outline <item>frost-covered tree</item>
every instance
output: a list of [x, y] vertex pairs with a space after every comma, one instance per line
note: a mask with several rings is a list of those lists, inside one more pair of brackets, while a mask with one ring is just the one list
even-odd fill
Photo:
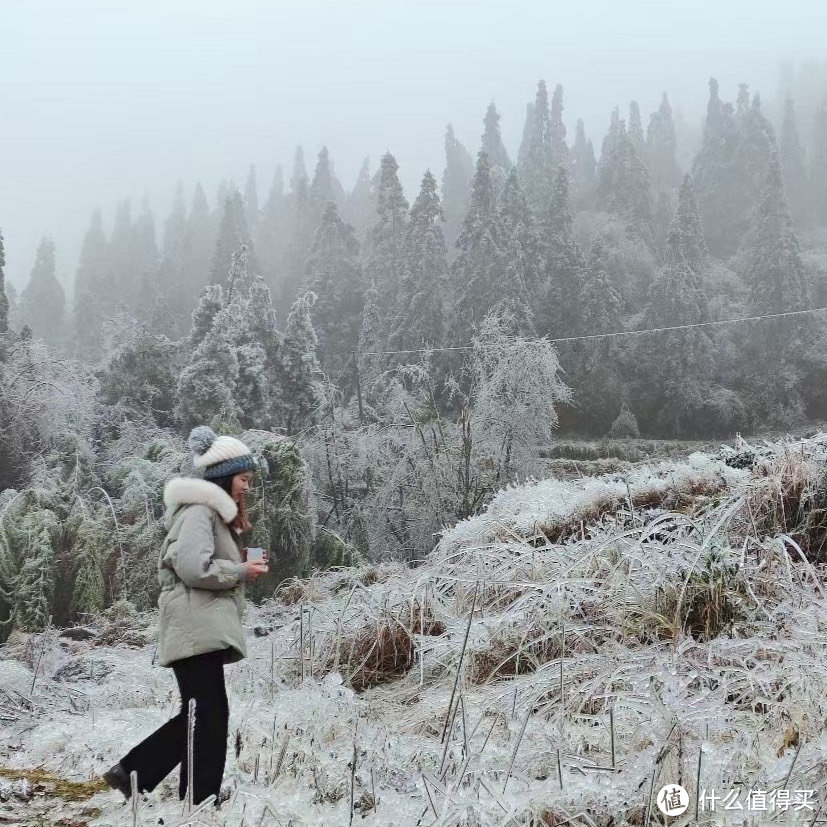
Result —
[[474, 162], [464, 145], [455, 136], [452, 124], [447, 125], [444, 142], [446, 163], [443, 173], [441, 185], [442, 206], [445, 219], [444, 235], [450, 261], [456, 254], [455, 245], [468, 204], [470, 184], [474, 173]]
[[810, 196], [815, 220], [822, 226], [827, 226], [827, 98], [815, 113], [812, 145], [813, 149], [809, 166]]
[[518, 167], [522, 184], [530, 205], [536, 214], [541, 212], [548, 200], [554, 161], [552, 147], [551, 115], [547, 89], [545, 81], [539, 80], [534, 104], [531, 110], [531, 122], [527, 126], [523, 144], [520, 148], [518, 159]]
[[407, 267], [408, 204], [398, 177], [398, 164], [391, 153], [386, 153], [382, 158], [376, 182], [376, 219], [371, 231], [367, 267], [368, 278], [377, 286], [382, 314], [390, 319], [397, 304], [399, 290]]
[[244, 245], [251, 251], [250, 258], [252, 259], [251, 241], [246, 221], [244, 204], [239, 193], [234, 187], [224, 200], [220, 228], [211, 264], [208, 283], [217, 284], [225, 282], [229, 274], [234, 252]]
[[19, 571], [11, 584], [13, 591], [10, 596], [13, 601], [12, 615], [14, 628], [30, 632], [36, 632], [45, 629], [52, 615], [52, 604], [55, 586], [55, 567], [53, 543], [57, 528], [56, 514], [47, 509], [32, 509], [21, 519], [20, 534], [24, 537], [25, 546]]
[[210, 423], [216, 419], [229, 420], [237, 419], [240, 413], [237, 398], [237, 388], [239, 377], [239, 361], [232, 343], [228, 338], [227, 330], [221, 327], [210, 329], [202, 341], [194, 350], [188, 362], [182, 370], [177, 383], [177, 394], [176, 417], [183, 431], [205, 422]]
[[632, 142], [617, 108], [612, 113], [609, 131], [604, 139], [598, 169], [597, 195], [599, 208], [618, 215], [637, 230], [645, 240], [650, 240], [651, 230], [651, 202], [650, 177]]
[[637, 100], [631, 100], [629, 108], [628, 137], [636, 153], [641, 160], [646, 164], [645, 145], [640, 109]]
[[361, 166], [353, 188], [346, 198], [342, 211], [343, 218], [353, 226], [360, 244], [366, 241], [366, 236], [373, 225], [376, 215], [376, 196], [373, 180], [370, 173], [370, 163], [369, 158], [365, 158]]
[[[699, 327], [650, 335], [637, 342], [638, 356], [636, 363], [642, 379], [637, 398], [637, 409], [661, 436], [681, 438], [696, 432], [699, 415], [707, 401], [713, 361], [713, 347], [706, 328]], [[703, 324], [709, 320], [707, 302], [697, 277], [683, 253], [686, 234], [683, 218], [677, 215], [672, 224], [667, 241], [666, 261], [649, 290], [649, 299], [643, 319], [643, 328], [655, 328]]]
[[446, 248], [440, 225], [443, 218], [435, 178], [428, 169], [423, 177], [419, 194], [411, 209], [406, 234], [406, 265], [402, 278], [388, 344], [391, 349], [408, 349], [440, 345], [444, 334], [443, 310], [448, 272]]
[[711, 265], [711, 261], [699, 213], [691, 174], [687, 173], [680, 188], [675, 221], [670, 231], [669, 245], [677, 245], [682, 259], [687, 265], [695, 278], [697, 288], [702, 290], [705, 277]]
[[560, 367], [554, 347], [546, 341], [512, 336], [510, 322], [497, 313], [491, 313], [485, 318], [474, 338], [470, 366], [471, 383], [470, 414], [471, 435], [476, 452], [489, 456], [494, 470], [493, 486], [498, 488], [527, 476], [542, 473], [538, 450], [549, 444], [557, 424], [556, 404], [569, 399], [569, 390], [560, 378]]
[[551, 159], [552, 171], [561, 164], [565, 167], [568, 163], [568, 146], [566, 140], [566, 130], [563, 120], [563, 88], [561, 84], [557, 84], [552, 95], [549, 124], [549, 141], [551, 153]]
[[316, 355], [317, 339], [311, 317], [311, 312], [317, 297], [312, 291], [308, 291], [298, 297], [291, 307], [279, 354], [279, 367], [278, 398], [279, 418], [288, 435], [294, 435], [303, 429], [324, 401], [324, 377]]
[[579, 210], [593, 209], [595, 205], [597, 189], [597, 164], [591, 140], [586, 140], [584, 124], [582, 119], [578, 119], [576, 126], [575, 142], [569, 155], [571, 169], [572, 197], [574, 208]]
[[191, 318], [190, 332], [186, 342], [190, 351], [194, 350], [204, 339], [212, 326], [215, 316], [225, 306], [224, 288], [219, 284], [209, 284], [204, 287], [193, 311]]
[[[579, 428], [591, 434], [604, 434], [618, 414], [625, 392], [624, 384], [618, 368], [621, 345], [618, 339], [606, 338], [578, 342], [572, 356], [573, 367], [570, 371], [573, 397]], [[609, 273], [609, 251], [606, 239], [598, 235], [589, 251], [586, 269], [580, 292], [581, 311], [580, 315], [581, 335], [589, 335], [618, 332], [623, 329], [622, 315], [623, 301]]]
[[659, 191], [671, 189], [679, 185], [681, 179], [676, 152], [677, 141], [672, 109], [664, 91], [658, 110], [651, 114], [647, 130], [645, 153], [654, 188]]
[[305, 166], [303, 150], [301, 146], [296, 149], [290, 181], [290, 192], [287, 198], [286, 207], [288, 222], [287, 235], [288, 239], [285, 257], [285, 274], [278, 290], [278, 305], [285, 314], [305, 284], [307, 259], [318, 224], [319, 217], [311, 207], [309, 192], [309, 181]]
[[571, 335], [580, 330], [580, 317], [582, 309], [580, 295], [584, 273], [583, 255], [574, 238], [573, 221], [569, 198], [569, 179], [565, 168], [561, 165], [557, 168], [547, 209], [542, 216], [541, 229], [542, 253], [545, 262], [538, 316], [538, 331], [543, 335], [558, 337]]
[[750, 102], [746, 84], [740, 84], [736, 108], [720, 100], [717, 81], [710, 79], [710, 93], [702, 146], [693, 162], [692, 171], [701, 215], [711, 251], [718, 256], [726, 256], [735, 252], [750, 223], [752, 211], [759, 198], [771, 156], [775, 150], [775, 140], [772, 128], [761, 112], [757, 94]]
[[779, 146], [784, 183], [790, 207], [791, 216], [796, 224], [800, 226], [807, 220], [807, 175], [803, 149], [800, 141], [796, 118], [794, 102], [790, 97], [785, 100], [784, 116]]
[[[4, 270], [5, 262], [5, 251], [2, 230], [0, 230], [0, 337], [9, 331], [9, 303], [6, 291]], [[0, 345], [0, 361], [4, 361], [2, 345]]]
[[364, 300], [364, 278], [358, 259], [359, 251], [352, 227], [340, 218], [335, 203], [331, 201], [324, 210], [307, 263], [307, 285], [318, 297], [311, 311], [314, 328], [318, 334], [321, 365], [327, 374], [339, 379], [358, 342]]
[[55, 274], [55, 244], [50, 238], [43, 238], [39, 244], [34, 265], [27, 285], [21, 294], [20, 305], [20, 322], [30, 327], [34, 335], [53, 343], [61, 341], [63, 333], [65, 302], [65, 293]]
[[360, 330], [357, 353], [362, 384], [368, 387], [372, 386], [384, 365], [384, 357], [377, 354], [385, 347], [387, 341], [384, 334], [386, 324], [382, 316], [379, 300], [379, 290], [372, 283], [365, 293], [365, 298]]
[[99, 374], [101, 402], [115, 407], [126, 416], [155, 422], [163, 427], [172, 425], [177, 375], [176, 355], [178, 349], [167, 337], [153, 332], [139, 325], [134, 331], [125, 331], [116, 347], [108, 356]]
[[451, 279], [453, 302], [449, 319], [448, 340], [454, 346], [467, 346], [470, 342], [474, 327], [479, 324], [501, 297], [500, 284], [504, 273], [510, 238], [497, 208], [487, 155], [481, 151], [478, 158], [468, 207], [457, 242], [459, 253], [451, 267]]
[[481, 148], [488, 155], [492, 169], [499, 168], [506, 174], [510, 169], [512, 165], [506, 149], [502, 141], [500, 122], [501, 116], [497, 111], [494, 101], [491, 101], [486, 111], [484, 119], [484, 129], [481, 141]]
[[255, 232], [259, 219], [259, 203], [257, 186], [256, 169], [255, 165], [251, 165], [249, 169], [247, 178], [245, 183], [244, 204], [246, 225], [248, 230], [251, 234]]
[[75, 520], [72, 548], [72, 555], [75, 565], [70, 604], [70, 610], [75, 615], [90, 614], [94, 615], [104, 610], [107, 595], [104, 580], [104, 568], [109, 546], [106, 535], [101, 529], [100, 515], [96, 515], [100, 521], [84, 520]]
[[[761, 199], [755, 211], [751, 229], [744, 235], [738, 255], [738, 271], [749, 290], [749, 308], [752, 314], [769, 314], [806, 309], [813, 306], [797, 239], [794, 233], [784, 192], [780, 163], [777, 154], [771, 158]], [[804, 394], [804, 365], [808, 352], [821, 346], [823, 332], [814, 317], [801, 317], [767, 319], [751, 324], [742, 336], [744, 395], [758, 423], [789, 426], [801, 417]]]
[[507, 246], [503, 280], [500, 285], [500, 298], [492, 306], [495, 311], [505, 310], [513, 326], [513, 334], [531, 336], [536, 334], [535, 319], [540, 298], [541, 283], [543, 278], [543, 248], [535, 217], [524, 195], [517, 170], [511, 169], [499, 200], [499, 212]]
[[284, 190], [284, 180], [283, 169], [280, 164], [276, 169], [267, 198], [261, 210], [259, 221], [254, 234], [254, 241], [257, 260], [261, 272], [273, 292], [277, 292], [285, 277], [287, 248], [289, 243], [289, 224], [287, 202]]
[[323, 146], [319, 152], [313, 178], [308, 189], [308, 195], [309, 203], [314, 215], [314, 221], [318, 221], [327, 203], [333, 199], [339, 209], [344, 201], [344, 192], [341, 184], [335, 176], [327, 147]]

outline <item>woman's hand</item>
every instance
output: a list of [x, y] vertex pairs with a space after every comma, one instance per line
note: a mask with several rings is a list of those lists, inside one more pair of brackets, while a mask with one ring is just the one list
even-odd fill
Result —
[[[242, 562], [247, 563], [247, 557], [248, 547], [241, 547], [240, 551]], [[268, 558], [268, 553], [266, 549], [264, 551], [264, 561], [266, 562]]]
[[269, 570], [266, 560], [253, 560], [244, 562], [245, 572], [245, 579], [252, 580], [268, 572]]

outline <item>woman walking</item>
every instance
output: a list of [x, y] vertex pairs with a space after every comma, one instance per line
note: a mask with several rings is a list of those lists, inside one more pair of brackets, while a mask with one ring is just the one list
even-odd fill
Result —
[[102, 778], [129, 798], [131, 794], [130, 772], [137, 772], [137, 790], [151, 791], [180, 763], [179, 798], [183, 800], [187, 792], [187, 724], [190, 698], [195, 698], [193, 789], [192, 802], [198, 804], [214, 793], [219, 804], [227, 745], [229, 711], [224, 679], [224, 665], [246, 657], [246, 646], [241, 623], [244, 606], [244, 582], [268, 572], [266, 560], [246, 561], [246, 550], [240, 547], [239, 533], [252, 527], [247, 516], [245, 498], [257, 466], [249, 447], [234, 437], [215, 434], [208, 426], [197, 426], [188, 437], [195, 467], [203, 469], [203, 478], [181, 477], [169, 480], [164, 489], [165, 512], [163, 521], [167, 534], [161, 548], [158, 566], [160, 579], [158, 649], [159, 664], [173, 669], [181, 697], [180, 712], [127, 753]]

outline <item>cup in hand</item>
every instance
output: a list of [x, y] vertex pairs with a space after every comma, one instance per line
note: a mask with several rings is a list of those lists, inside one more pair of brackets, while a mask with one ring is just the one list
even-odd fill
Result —
[[261, 547], [247, 547], [247, 561], [264, 561], [266, 557], [266, 550]]

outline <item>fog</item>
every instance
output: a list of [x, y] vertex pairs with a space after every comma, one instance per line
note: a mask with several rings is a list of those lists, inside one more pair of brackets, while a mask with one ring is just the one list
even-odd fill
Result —
[[0, 97], [4, 125], [0, 137], [0, 223], [6, 239], [7, 275], [19, 289], [25, 284], [39, 238], [47, 233], [56, 241], [58, 276], [70, 288], [82, 236], [94, 207], [103, 208], [105, 226], [110, 225], [117, 199], [148, 197], [158, 225], [165, 215], [176, 180], [184, 181], [186, 195], [201, 180], [213, 206], [217, 186], [224, 177], [241, 183], [251, 162], [258, 167], [260, 195], [265, 196], [275, 164], [290, 165], [295, 145], [303, 144], [311, 173], [315, 152], [325, 143], [345, 188], [350, 188], [363, 158], [370, 155], [372, 172], [386, 149], [395, 153], [409, 197], [426, 166], [442, 175], [444, 126], [450, 121], [472, 155], [477, 151], [484, 110], [492, 97], [497, 102], [508, 151], [517, 152], [527, 102], [533, 98], [538, 78], [564, 85], [569, 139], [579, 116], [598, 150], [613, 106], [638, 99], [645, 118], [666, 90], [678, 115], [699, 130], [710, 74], [719, 78], [723, 97], [733, 99], [741, 80], [760, 92], [772, 117], [781, 62], [823, 58], [827, 5], [811, 0], [789, 4], [744, 2], [714, 3], [606, 2], [576, 3], [433, 0], [394, 2], [308, 0], [272, 3], [249, 0], [148, 0], [127, 4], [88, 0], [38, 0], [3, 4]]

